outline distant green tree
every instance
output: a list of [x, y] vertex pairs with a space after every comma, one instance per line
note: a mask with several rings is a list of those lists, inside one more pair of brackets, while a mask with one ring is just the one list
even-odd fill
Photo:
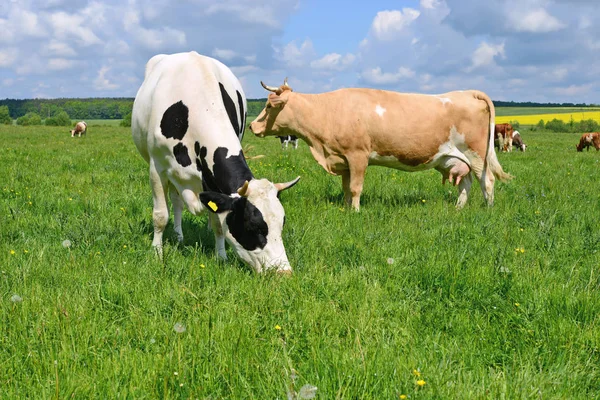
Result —
[[131, 111], [125, 115], [120, 123], [120, 126], [127, 127], [131, 127], [132, 112]]
[[64, 111], [59, 111], [58, 113], [53, 116], [46, 119], [45, 121], [45, 125], [50, 126], [70, 126], [71, 124], [71, 119], [70, 119], [68, 114]]
[[539, 119], [541, 120], [536, 124], [537, 128], [542, 129], [546, 128], [545, 127], [545, 123], [543, 119]]
[[41, 125], [42, 123], [41, 117], [36, 113], [32, 112], [28, 112], [28, 113], [21, 117], [17, 118], [17, 125], [21, 125], [25, 126], [32, 125]]
[[555, 132], [569, 132], [571, 131], [570, 126], [563, 121], [556, 118], [550, 121], [549, 121], [545, 124], [545, 128], [550, 131]]
[[11, 117], [10, 116], [9, 110], [8, 106], [0, 106], [0, 124], [4, 124], [9, 125], [13, 122]]

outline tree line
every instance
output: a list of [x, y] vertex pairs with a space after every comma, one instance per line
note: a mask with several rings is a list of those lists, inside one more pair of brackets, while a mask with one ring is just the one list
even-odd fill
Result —
[[[43, 120], [48, 125], [70, 125], [72, 120], [109, 119], [123, 119], [123, 125], [130, 126], [133, 98], [59, 98], [57, 99], [8, 99], [0, 100], [0, 123], [11, 123], [15, 119], [23, 125], [30, 125], [41, 124]], [[593, 107], [598, 105], [581, 103], [547, 103], [500, 101], [493, 101], [495, 107]], [[247, 99], [247, 113], [251, 116], [258, 115], [265, 105], [267, 98]]]

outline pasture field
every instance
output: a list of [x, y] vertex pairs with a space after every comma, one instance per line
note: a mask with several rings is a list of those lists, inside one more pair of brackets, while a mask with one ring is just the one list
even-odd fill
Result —
[[441, 175], [434, 171], [411, 173], [372, 167], [367, 172], [360, 214], [342, 206], [341, 178], [330, 176], [313, 160], [305, 142], [296, 150], [281, 151], [277, 138], [258, 139], [248, 134], [244, 141], [266, 157], [248, 162], [256, 177], [286, 182], [301, 174], [301, 182], [281, 195], [286, 214], [284, 241], [295, 274], [289, 278], [251, 273], [229, 249], [230, 260], [225, 263], [214, 258], [214, 239], [207, 227], [207, 216], [183, 215], [184, 245], [177, 245], [171, 224], [167, 230], [164, 263], [157, 260], [151, 249], [151, 195], [146, 164], [136, 152], [127, 127], [97, 127], [80, 139], [47, 127], [0, 126], [0, 398], [280, 399], [308, 384], [317, 386], [316, 399], [466, 399], [591, 399], [600, 394], [600, 194], [597, 181], [600, 153], [574, 151], [579, 135], [522, 131], [529, 151], [498, 155], [504, 169], [517, 177], [512, 182], [496, 184], [496, 205], [488, 209], [476, 184], [464, 210], [455, 211], [456, 188], [441, 185]]

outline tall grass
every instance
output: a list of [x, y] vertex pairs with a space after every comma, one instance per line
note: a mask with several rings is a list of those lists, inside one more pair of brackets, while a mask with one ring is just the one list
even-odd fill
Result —
[[248, 161], [256, 177], [285, 182], [301, 174], [301, 183], [281, 195], [286, 214], [284, 241], [295, 274], [290, 278], [254, 274], [231, 253], [229, 263], [214, 258], [214, 241], [205, 216], [184, 215], [184, 245], [177, 245], [174, 232], [168, 227], [164, 261], [159, 263], [151, 250], [151, 196], [146, 165], [136, 151], [126, 128], [99, 126], [80, 139], [47, 127], [0, 127], [0, 315], [0, 398], [231, 398], [282, 399], [305, 384], [317, 385], [317, 399], [392, 399], [404, 394], [414, 399], [465, 398], [501, 398], [590, 399], [600, 394], [599, 276], [600, 248], [598, 172], [600, 153], [575, 151], [576, 135], [537, 133], [524, 137], [529, 151], [498, 155], [505, 170], [517, 176], [513, 182], [497, 185], [495, 207], [487, 208], [475, 186], [465, 210], [455, 211], [456, 189], [441, 185], [441, 176], [433, 171], [409, 174], [382, 168], [368, 169], [360, 214], [343, 208], [340, 178], [328, 175], [312, 158], [304, 142], [295, 150], [281, 151], [278, 139], [245, 137], [264, 158]]

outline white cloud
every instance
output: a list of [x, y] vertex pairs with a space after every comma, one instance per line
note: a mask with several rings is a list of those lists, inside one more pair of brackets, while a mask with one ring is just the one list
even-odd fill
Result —
[[140, 45], [149, 50], [157, 51], [170, 48], [174, 50], [182, 47], [186, 45], [186, 33], [180, 30], [167, 27], [160, 29], [156, 29], [146, 28], [142, 26], [140, 16], [138, 11], [132, 9], [128, 11], [124, 20], [124, 27], [127, 33], [131, 33], [133, 37]]
[[420, 4], [421, 8], [428, 9], [434, 9], [440, 6], [441, 4], [441, 0], [420, 0]]
[[227, 49], [223, 49], [215, 48], [212, 53], [212, 56], [222, 61], [229, 61], [233, 59], [238, 55], [235, 51]]
[[102, 43], [98, 36], [89, 28], [84, 25], [85, 20], [78, 15], [74, 14], [69, 14], [61, 11], [55, 13], [50, 16], [50, 23], [52, 24], [56, 37], [61, 40], [76, 40], [77, 43], [82, 46], [88, 46]]
[[100, 91], [105, 90], [114, 90], [119, 88], [119, 85], [110, 81], [105, 75], [110, 71], [110, 67], [104, 65], [98, 72], [97, 76], [94, 82], [95, 89]]
[[562, 22], [555, 17], [550, 15], [543, 7], [523, 13], [512, 12], [511, 23], [515, 30], [520, 32], [545, 33], [560, 30], [566, 27], [566, 24]]
[[340, 71], [346, 69], [351, 66], [354, 62], [356, 58], [353, 54], [347, 54], [343, 56], [337, 53], [330, 53], [317, 60], [311, 62], [310, 66], [316, 69], [329, 70], [333, 70]]
[[387, 11], [382, 11], [378, 12], [372, 23], [372, 27], [371, 28], [376, 38], [380, 40], [392, 40], [397, 37], [397, 35], [412, 23], [419, 17], [420, 12], [411, 8], [405, 8], [401, 11], [397, 10]]
[[15, 61], [17, 60], [18, 50], [15, 48], [7, 48], [5, 49], [0, 49], [0, 67], [8, 67], [12, 66]]
[[492, 45], [485, 42], [482, 42], [472, 55], [472, 64], [468, 69], [467, 67], [467, 72], [470, 72], [477, 68], [490, 65], [494, 63], [495, 57], [499, 56], [503, 58], [505, 57], [505, 47], [504, 43], [496, 45]]
[[47, 64], [48, 69], [57, 71], [69, 69], [74, 67], [78, 63], [74, 60], [71, 60], [63, 58], [52, 58], [48, 60], [48, 66]]
[[275, 54], [276, 58], [280, 59], [283, 63], [289, 67], [302, 67], [309, 64], [310, 60], [314, 59], [316, 54], [314, 50], [313, 45], [310, 39], [307, 39], [298, 47], [294, 41], [290, 42], [281, 49], [275, 49]]
[[75, 57], [77, 54], [73, 48], [69, 44], [53, 39], [48, 44], [44, 46], [44, 53], [52, 56], [71, 57]]
[[387, 72], [383, 72], [380, 67], [376, 67], [371, 69], [366, 70], [361, 73], [361, 77], [366, 83], [376, 85], [393, 85], [399, 82], [404, 79], [411, 78], [415, 77], [415, 72], [408, 68], [402, 67], [398, 68], [396, 72], [391, 73]]
[[581, 85], [570, 85], [567, 87], [559, 87], [554, 89], [555, 93], [560, 96], [570, 96], [568, 97], [577, 96], [581, 96], [590, 93], [593, 87], [592, 84], [585, 84]]

